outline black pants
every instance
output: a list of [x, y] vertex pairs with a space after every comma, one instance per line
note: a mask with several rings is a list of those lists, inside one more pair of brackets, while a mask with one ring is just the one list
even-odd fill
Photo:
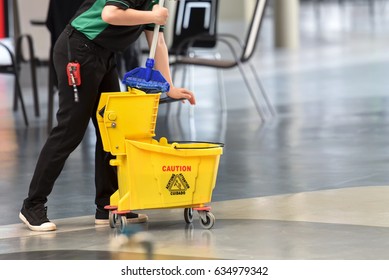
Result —
[[[45, 204], [49, 195], [52, 191], [55, 182], [61, 172], [68, 157], [81, 142], [87, 129], [90, 119], [92, 119], [96, 131], [95, 176], [96, 195], [95, 202], [97, 206], [102, 207], [109, 204], [111, 195], [118, 189], [116, 170], [108, 164], [112, 156], [108, 153], [104, 152], [96, 118], [96, 112], [101, 92], [112, 92], [120, 90], [114, 53], [94, 44], [80, 33], [67, 26], [58, 39], [54, 47], [53, 59], [56, 73], [58, 78], [59, 98], [59, 109], [56, 116], [58, 123], [52, 130], [40, 154], [32, 180], [30, 184], [28, 195], [24, 202], [27, 207], [37, 204]], [[71, 52], [72, 59], [79, 61], [81, 68], [81, 84], [78, 88], [79, 94], [79, 103], [74, 102], [73, 88], [69, 86], [66, 71], [66, 66], [69, 61], [68, 54], [68, 39]]]

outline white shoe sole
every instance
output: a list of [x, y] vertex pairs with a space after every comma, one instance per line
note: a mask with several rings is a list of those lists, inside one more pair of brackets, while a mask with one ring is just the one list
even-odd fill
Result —
[[56, 226], [54, 223], [50, 222], [43, 223], [43, 224], [39, 226], [35, 226], [31, 225], [21, 212], [19, 214], [19, 218], [28, 226], [30, 230], [35, 231], [43, 232], [48, 231], [54, 231], [56, 230]]

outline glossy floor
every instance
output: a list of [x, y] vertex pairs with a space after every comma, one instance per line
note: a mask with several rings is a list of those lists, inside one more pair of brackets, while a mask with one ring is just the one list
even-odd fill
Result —
[[[216, 220], [214, 227], [208, 230], [202, 228], [196, 215], [192, 224], [185, 224], [182, 209], [161, 209], [140, 211], [149, 215], [148, 224], [130, 227], [134, 234], [127, 240], [118, 228], [94, 225], [93, 153], [95, 140], [92, 130], [88, 130], [83, 142], [69, 158], [47, 204], [49, 217], [58, 227], [58, 231], [47, 233], [30, 232], [17, 218], [32, 175], [37, 157], [46, 138], [46, 68], [39, 68], [41, 117], [34, 117], [28, 77], [23, 80], [24, 95], [27, 100], [30, 126], [25, 128], [20, 111], [12, 112], [12, 77], [0, 75], [0, 133], [1, 141], [0, 182], [2, 214], [0, 218], [0, 259], [242, 259], [272, 259], [279, 260], [302, 259], [389, 259], [389, 106], [387, 75], [389, 71], [389, 29], [388, 6], [385, 2], [376, 0], [373, 13], [362, 1], [348, 1], [342, 6], [331, 0], [317, 7], [304, 2], [301, 8], [301, 47], [297, 50], [274, 50], [273, 45], [272, 12], [270, 8], [264, 23], [258, 50], [253, 59], [264, 86], [277, 111], [277, 117], [265, 123], [261, 121], [250, 99], [237, 69], [223, 72], [227, 97], [227, 111], [221, 111], [216, 71], [210, 69], [194, 68], [194, 88], [199, 102], [192, 110], [185, 104], [179, 118], [172, 116], [165, 122], [165, 107], [161, 106], [157, 126], [157, 138], [164, 136], [171, 140], [187, 140], [225, 142], [211, 204]], [[236, 22], [224, 22], [219, 28], [231, 31]]]

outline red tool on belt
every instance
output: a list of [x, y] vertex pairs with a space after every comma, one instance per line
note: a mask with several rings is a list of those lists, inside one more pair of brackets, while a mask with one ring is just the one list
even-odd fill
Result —
[[81, 83], [80, 66], [81, 65], [77, 62], [69, 62], [67, 65], [67, 71], [68, 81], [69, 85], [73, 87], [74, 96], [74, 100], [75, 102], [79, 102], [79, 99], [77, 85], [78, 87]]

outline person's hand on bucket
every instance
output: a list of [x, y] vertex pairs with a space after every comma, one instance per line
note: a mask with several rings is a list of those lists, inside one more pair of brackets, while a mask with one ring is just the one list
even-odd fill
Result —
[[[169, 92], [166, 94], [170, 97], [174, 99], [187, 99], [191, 105], [195, 105], [196, 103], [195, 96], [193, 92], [185, 88], [179, 88], [171, 86]], [[186, 100], [181, 101], [184, 103], [185, 101]]]

